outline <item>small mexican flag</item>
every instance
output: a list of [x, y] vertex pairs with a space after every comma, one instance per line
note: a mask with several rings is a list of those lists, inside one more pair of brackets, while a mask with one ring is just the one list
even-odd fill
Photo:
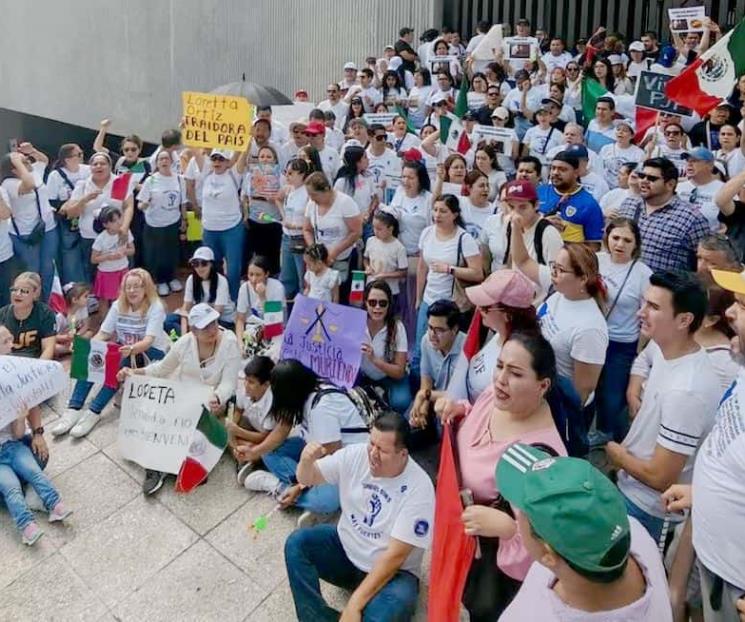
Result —
[[66, 315], [68, 311], [63, 289], [61, 283], [56, 267], [55, 270], [53, 279], [52, 288], [48, 304], [51, 309], [56, 313]]
[[219, 461], [222, 454], [228, 443], [228, 436], [227, 431], [221, 422], [211, 413], [204, 406], [190, 445], [188, 454], [181, 466], [176, 482], [175, 488], [176, 492], [190, 492], [206, 479], [209, 473]]
[[132, 177], [132, 172], [127, 172], [118, 176], [113, 180], [111, 190], [111, 198], [117, 200], [124, 200], [129, 193], [130, 185], [130, 181]]
[[269, 301], [269, 300], [264, 303], [264, 337], [268, 339], [281, 335], [283, 332], [283, 327], [284, 315], [281, 301]]
[[102, 384], [107, 387], [116, 389], [118, 385], [116, 377], [121, 361], [121, 355], [119, 351], [119, 345], [98, 340], [91, 340], [75, 335], [73, 342], [73, 356], [70, 371], [70, 377], [75, 379]]
[[363, 301], [365, 282], [365, 271], [352, 271], [352, 277], [350, 295], [349, 301], [351, 305], [361, 306]]
[[737, 81], [745, 72], [745, 20], [741, 20], [738, 25], [676, 77], [667, 83], [665, 93], [669, 99], [683, 106], [693, 109], [702, 117], [730, 96]]

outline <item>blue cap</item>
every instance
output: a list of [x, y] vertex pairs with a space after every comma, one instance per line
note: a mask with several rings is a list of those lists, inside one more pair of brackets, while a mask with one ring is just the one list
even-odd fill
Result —
[[680, 156], [684, 159], [689, 159], [701, 161], [712, 162], [715, 160], [714, 154], [709, 150], [704, 147], [698, 147], [693, 149], [687, 153], [684, 153]]
[[589, 154], [586, 147], [583, 145], [571, 145], [564, 150], [564, 153], [572, 157], [580, 159], [589, 159]]

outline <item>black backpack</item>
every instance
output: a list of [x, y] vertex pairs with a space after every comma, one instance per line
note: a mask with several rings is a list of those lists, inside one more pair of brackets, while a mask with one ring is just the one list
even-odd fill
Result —
[[383, 412], [390, 409], [383, 396], [372, 386], [357, 386], [350, 389], [342, 388], [331, 385], [328, 385], [318, 390], [311, 403], [311, 409], [315, 408], [323, 396], [335, 393], [344, 395], [352, 402], [365, 425], [365, 428], [341, 428], [341, 432], [346, 433], [357, 433], [368, 432], [371, 427], [373, 422], [378, 415]]
[[[547, 265], [543, 253], [543, 243], [542, 236], [547, 227], [553, 226], [549, 221], [544, 218], [540, 218], [536, 224], [534, 233], [533, 244], [536, 254], [537, 262], [543, 265]], [[507, 240], [507, 245], [504, 257], [505, 259], [509, 256], [511, 248], [511, 238], [512, 226], [511, 228], [511, 221], [507, 226], [506, 232]]]

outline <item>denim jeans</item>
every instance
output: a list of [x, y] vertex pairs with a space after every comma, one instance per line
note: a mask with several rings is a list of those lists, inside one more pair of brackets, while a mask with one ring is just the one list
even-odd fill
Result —
[[227, 278], [229, 285], [231, 300], [237, 300], [240, 287], [243, 256], [243, 249], [245, 238], [245, 228], [242, 221], [232, 228], [222, 231], [203, 230], [203, 244], [213, 250], [215, 257], [215, 264], [220, 270], [224, 258], [227, 263]]
[[664, 527], [665, 519], [660, 518], [652, 515], [636, 505], [624, 495], [624, 499], [626, 506], [628, 515], [637, 519], [648, 532], [657, 545], [658, 544]]
[[46, 232], [41, 241], [33, 246], [22, 241], [15, 235], [11, 235], [14, 254], [23, 265], [25, 270], [38, 273], [42, 282], [42, 302], [48, 302], [51, 291], [54, 275], [58, 244], [58, 233], [56, 229]]
[[281, 245], [281, 265], [280, 280], [285, 290], [287, 300], [293, 300], [298, 293], [302, 293], [304, 286], [303, 276], [305, 269], [303, 255], [302, 253], [295, 253], [291, 251], [292, 241], [289, 236], [283, 234]]
[[56, 261], [62, 285], [73, 282], [85, 282], [86, 276], [86, 272], [83, 264], [80, 259], [80, 235], [79, 230], [70, 230], [70, 222], [67, 218], [56, 215], [57, 228], [55, 230], [58, 236], [58, 249]]
[[34, 521], [34, 516], [26, 504], [22, 488], [22, 482], [28, 482], [38, 494], [47, 510], [52, 510], [59, 501], [60, 497], [47, 476], [43, 474], [31, 450], [22, 440], [10, 440], [0, 445], [0, 494], [4, 499], [17, 528], [21, 531], [30, 523]]
[[408, 376], [404, 376], [402, 379], [395, 379], [387, 377], [380, 380], [374, 380], [364, 377], [364, 383], [380, 386], [384, 389], [387, 403], [394, 410], [402, 414], [406, 412], [412, 401], [412, 395]]
[[[295, 475], [301, 452], [305, 445], [305, 441], [299, 437], [290, 437], [275, 450], [264, 455], [262, 459], [267, 469], [280, 479], [285, 486], [297, 484]], [[304, 510], [322, 514], [328, 514], [338, 511], [340, 507], [338, 486], [329, 484], [324, 484], [306, 489], [297, 499], [296, 506]]]
[[421, 344], [422, 338], [426, 335], [427, 327], [427, 314], [429, 307], [428, 303], [422, 302], [418, 310], [416, 320], [416, 326], [415, 341], [411, 359], [410, 370], [411, 376], [415, 378], [418, 384], [420, 377], [421, 353]]
[[628, 431], [629, 422], [626, 399], [626, 394], [631, 368], [636, 355], [638, 342], [626, 343], [610, 341], [607, 349], [605, 363], [595, 393], [596, 427], [599, 431], [613, 437], [614, 441], [621, 442]]
[[[348, 590], [354, 590], [368, 574], [358, 568], [347, 558], [335, 525], [324, 524], [294, 531], [285, 542], [285, 562], [296, 611], [298, 622], [313, 622], [338, 621], [340, 613], [325, 603], [320, 588], [320, 579]], [[419, 587], [419, 579], [410, 572], [399, 570], [375, 595], [363, 609], [362, 620], [366, 622], [401, 622], [411, 620], [416, 610]]]
[[[83, 380], [78, 380], [75, 384], [73, 391], [68, 404], [69, 408], [79, 410], [83, 407], [84, 403], [94, 384], [94, 383]], [[89, 409], [96, 414], [100, 414], [117, 392], [118, 389], [102, 386], [98, 393], [90, 404]], [[158, 349], [151, 347], [145, 353], [150, 360], [161, 360], [164, 356], [164, 352]], [[120, 368], [127, 367], [131, 367], [130, 357], [121, 359]]]

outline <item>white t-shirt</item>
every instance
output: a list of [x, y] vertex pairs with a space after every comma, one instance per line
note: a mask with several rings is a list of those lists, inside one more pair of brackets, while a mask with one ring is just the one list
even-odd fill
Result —
[[721, 388], [723, 392], [727, 390], [739, 373], [740, 367], [733, 357], [731, 344], [721, 344], [710, 346], [704, 348], [709, 358], [713, 370], [719, 379]]
[[704, 566], [728, 582], [745, 591], [745, 542], [742, 529], [745, 524], [745, 495], [742, 490], [745, 476], [745, 370], [740, 368], [736, 381], [726, 392], [720, 402], [712, 430], [703, 442], [697, 456], [693, 473], [693, 487], [694, 503], [692, 511], [693, 543], [697, 556]]
[[597, 202], [607, 193], [609, 192], [609, 186], [603, 178], [592, 170], [588, 170], [587, 174], [579, 179], [580, 185], [588, 191]]
[[115, 336], [116, 343], [123, 345], [132, 345], [148, 336], [155, 337], [152, 347], [164, 352], [168, 350], [170, 342], [163, 328], [163, 324], [165, 320], [165, 310], [160, 301], [151, 304], [144, 315], [137, 312], [129, 312], [125, 313], [119, 311], [119, 301], [115, 300], [112, 304], [101, 326], [101, 331]]
[[617, 187], [601, 197], [600, 201], [598, 202], [603, 212], [604, 216], [607, 216], [609, 212], [616, 210], [620, 207], [624, 200], [632, 196], [630, 189], [624, 189]]
[[[48, 195], [50, 200], [58, 200], [63, 202], [68, 201], [77, 182], [90, 176], [90, 166], [81, 164], [78, 171], [73, 172], [63, 167], [61, 169], [53, 169], [50, 173], [46, 182]], [[71, 185], [68, 184], [63, 178], [60, 170], [65, 174]]]
[[[303, 420], [300, 431], [303, 438], [308, 442], [314, 441], [323, 444], [339, 442], [344, 446], [368, 442], [369, 434], [365, 423], [361, 417], [357, 408], [348, 396], [338, 388], [322, 395], [316, 400], [317, 392], [311, 393], [304, 404]], [[321, 391], [332, 388], [323, 384]]]
[[731, 178], [737, 175], [745, 170], [745, 156], [740, 148], [736, 148], [728, 153], [724, 153], [721, 149], [714, 152], [715, 158], [724, 162], [725, 162], [728, 175]]
[[186, 195], [181, 178], [175, 175], [165, 176], [160, 173], [156, 172], [145, 180], [138, 195], [139, 204], [147, 203], [148, 207], [144, 211], [146, 224], [151, 227], [158, 228], [170, 226], [180, 221], [181, 217], [180, 207], [186, 200]]
[[[402, 138], [398, 138], [392, 133], [388, 133], [388, 141], [392, 146], [392, 151], [396, 154], [406, 151], [411, 148], [415, 148], [419, 149], [421, 145], [421, 141], [414, 133], [406, 132]], [[400, 160], [398, 163], [398, 174], [400, 174]]]
[[258, 400], [254, 401], [245, 394], [245, 389], [241, 386], [244, 382], [239, 382], [236, 388], [236, 407], [243, 411], [241, 418], [242, 422], [249, 424], [253, 429], [259, 432], [270, 432], [276, 426], [276, 422], [274, 418], [270, 413], [273, 401], [273, 397], [271, 387], [268, 388], [262, 397]]
[[[386, 325], [371, 338], [369, 329], [366, 329], [366, 335], [367, 341], [371, 344], [375, 356], [379, 358], [385, 359], [385, 348], [388, 335], [388, 329]], [[396, 329], [395, 342], [392, 347], [391, 358], [388, 362], [393, 362], [393, 357], [396, 353], [403, 352], [408, 352], [408, 343], [406, 329], [402, 322], [398, 320], [396, 322]], [[386, 374], [373, 364], [370, 361], [367, 356], [362, 355], [360, 370], [368, 377], [375, 381], [381, 380], [386, 377]]]
[[[203, 193], [203, 183], [204, 179], [196, 158], [192, 157], [189, 162], [183, 175], [183, 179], [186, 180], [194, 181], [195, 185], [195, 193], [196, 201], [201, 204]], [[212, 165], [210, 162], [205, 156], [203, 167], [206, 168]]]
[[[370, 262], [370, 266], [374, 274], [388, 273], [408, 269], [408, 260], [406, 250], [402, 243], [397, 238], [391, 238], [388, 242], [384, 242], [373, 236], [367, 240], [364, 252], [364, 257]], [[397, 295], [400, 290], [400, 279], [391, 278], [385, 279], [391, 289], [392, 295]]]
[[335, 115], [335, 124], [336, 129], [342, 130], [345, 124], [347, 113], [348, 115], [349, 106], [341, 99], [335, 104], [333, 104], [327, 99], [322, 101], [318, 105], [318, 109], [325, 111], [332, 111]]
[[681, 200], [695, 205], [706, 218], [712, 232], [719, 231], [720, 225], [718, 220], [719, 210], [714, 202], [714, 198], [716, 194], [725, 184], [717, 178], [705, 184], [701, 185], [694, 185], [691, 180], [686, 180], [678, 184], [676, 191]]
[[329, 146], [325, 146], [323, 150], [319, 151], [319, 159], [320, 159], [323, 171], [326, 176], [330, 181], [334, 179], [341, 165], [340, 156], [338, 151]]
[[[12, 213], [12, 222], [9, 222], [9, 235], [16, 235], [16, 230], [22, 236], [30, 234], [39, 221], [39, 212], [45, 224], [45, 230], [50, 231], [56, 226], [47, 188], [43, 181], [45, 166], [42, 162], [35, 162], [32, 166], [32, 174], [36, 187], [36, 192], [32, 191], [24, 194], [18, 193], [21, 182], [19, 178], [10, 177], [3, 180], [1, 186], [6, 192], [7, 198], [6, 202]], [[38, 207], [36, 196], [38, 192]]]
[[[98, 234], [92, 245], [92, 250], [106, 253], [110, 253], [119, 250], [126, 250], [126, 244], [122, 244], [118, 234], [110, 234], [105, 230]], [[129, 265], [128, 257], [125, 256], [118, 259], [104, 261], [98, 264], [98, 270], [102, 272], [115, 272], [127, 269]], [[128, 243], [133, 243], [134, 241], [131, 231], [128, 234]]]
[[[601, 175], [603, 174], [603, 163], [598, 154], [593, 151], [588, 149], [588, 169]], [[550, 163], [557, 154], [567, 149], [570, 146], [564, 142], [560, 145], [552, 148], [546, 153], [550, 168]], [[548, 171], [543, 171], [547, 174], [543, 178], [547, 178]]]
[[547, 73], [550, 74], [553, 69], [557, 68], [565, 69], [566, 65], [572, 60], [572, 55], [565, 51], [556, 56], [550, 52], [545, 53], [541, 58], [542, 61], [546, 67]]
[[679, 176], [679, 180], [685, 179], [687, 175], [687, 160], [682, 157], [689, 152], [686, 148], [673, 149], [664, 144], [659, 144], [652, 149], [651, 158], [664, 157], [672, 161], [677, 167]]
[[392, 177], [399, 177], [401, 173], [401, 161], [393, 150], [386, 148], [381, 155], [374, 155], [369, 147], [366, 151], [369, 163], [368, 171], [372, 177], [374, 188], [380, 199], [382, 200], [384, 195], [381, 185]]
[[372, 176], [367, 174], [357, 174], [355, 181], [354, 188], [350, 188], [346, 179], [338, 179], [334, 184], [334, 189], [349, 196], [354, 200], [358, 207], [359, 213], [366, 220], [375, 191]]
[[631, 145], [627, 148], [623, 149], [616, 143], [603, 146], [599, 154], [600, 158], [603, 163], [604, 173], [604, 178], [609, 188], [613, 189], [618, 187], [618, 175], [622, 165], [628, 162], [640, 163], [646, 158], [644, 151], [635, 145]]
[[284, 224], [291, 224], [295, 226], [302, 226], [304, 223], [306, 208], [308, 201], [308, 197], [307, 190], [303, 184], [297, 188], [290, 190], [285, 198], [284, 202], [283, 234], [297, 238], [302, 236], [302, 229], [288, 229]]
[[[6, 219], [0, 220], [0, 262], [6, 261], [12, 257], [14, 253], [13, 251], [12, 242], [9, 236], [10, 218]], [[6, 191], [0, 185], [0, 198], [5, 204], [9, 206], [9, 199]]]
[[459, 262], [458, 251], [459, 241], [461, 241], [461, 252], [460, 263], [462, 268], [465, 264], [465, 259], [480, 255], [479, 246], [470, 234], [458, 226], [454, 234], [448, 240], [441, 240], [437, 238], [435, 226], [433, 224], [422, 232], [419, 244], [421, 255], [428, 267], [428, 271], [422, 300], [429, 305], [440, 299], [452, 299], [454, 287], [454, 277], [447, 273], [434, 272], [430, 266], [435, 262], [441, 262], [453, 266], [458, 266]]
[[332, 302], [334, 288], [340, 285], [340, 272], [331, 268], [327, 268], [321, 275], [317, 275], [310, 270], [306, 270], [303, 278], [305, 283], [309, 288], [308, 297], [323, 301]]
[[265, 296], [263, 302], [260, 298], [249, 281], [245, 281], [241, 286], [239, 290], [237, 302], [237, 312], [245, 316], [253, 315], [259, 318], [264, 318], [264, 310], [263, 305], [265, 301], [281, 301], [283, 312], [286, 312], [286, 299], [284, 287], [279, 280], [272, 278], [267, 278]]
[[[101, 193], [93, 200], [86, 203], [84, 209], [79, 218], [79, 226], [81, 237], [95, 240], [97, 234], [93, 227], [94, 220], [105, 206], [113, 206], [123, 210], [123, 201], [111, 198], [111, 193], [115, 176], [111, 175], [105, 186], [101, 188], [94, 184], [90, 177], [77, 182], [71, 196], [71, 200], [76, 201], [80, 200], [87, 194], [95, 190], [101, 190]], [[131, 195], [132, 184], [131, 183], [124, 201]]]
[[[598, 252], [599, 270], [608, 291], [607, 313], [613, 303], [617, 300], [607, 320], [609, 339], [616, 342], [631, 343], [638, 340], [640, 332], [639, 322], [637, 315], [642, 303], [644, 293], [649, 286], [649, 279], [652, 273], [651, 269], [639, 260], [635, 263], [617, 264], [612, 262], [610, 254], [605, 252]], [[625, 281], [620, 297], [617, 301], [619, 289]]]
[[[228, 281], [223, 275], [217, 274], [217, 286], [214, 300], [210, 300], [210, 280], [202, 280], [201, 285], [202, 293], [202, 297], [199, 302], [204, 302], [214, 306], [223, 306], [220, 318], [224, 321], [229, 322], [234, 321], [235, 308], [230, 298]], [[193, 292], [193, 281], [194, 277], [190, 274], [187, 278], [184, 289], [183, 302], [194, 304], [195, 302]]]
[[461, 209], [461, 213], [467, 230], [475, 240], [480, 240], [484, 228], [488, 219], [495, 214], [495, 204], [487, 202], [484, 207], [478, 207], [473, 204], [469, 197], [460, 197], [459, 201]]
[[501, 211], [488, 217], [485, 221], [480, 233], [479, 242], [488, 247], [491, 258], [491, 273], [504, 267], [506, 259], [507, 245], [507, 241], [506, 230], [507, 224], [503, 219]]
[[201, 195], [202, 219], [203, 229], [211, 231], [224, 231], [232, 228], [242, 222], [242, 213], [240, 200], [241, 178], [234, 168], [220, 174], [213, 172], [211, 163], [207, 160], [200, 174], [202, 191]]
[[414, 256], [419, 254], [419, 240], [424, 229], [432, 223], [431, 211], [432, 195], [429, 191], [425, 191], [413, 198], [407, 196], [401, 186], [396, 191], [389, 206], [392, 212], [399, 221], [400, 230], [399, 239], [406, 249], [407, 255]]
[[537, 312], [543, 336], [549, 341], [555, 352], [558, 374], [570, 380], [574, 378], [574, 361], [598, 365], [604, 365], [608, 338], [608, 330], [606, 322], [594, 299], [576, 300], [569, 300], [560, 293], [556, 292], [543, 303]]
[[448, 396], [454, 400], [468, 400], [471, 404], [475, 403], [479, 396], [492, 384], [501, 348], [495, 333], [490, 337], [478, 353], [469, 360], [463, 356], [459, 357], [455, 371], [447, 387]]
[[424, 123], [427, 114], [426, 110], [433, 91], [433, 86], [423, 86], [421, 87], [415, 86], [409, 91], [408, 98], [408, 110], [409, 118], [416, 127], [421, 127]]
[[[359, 208], [352, 198], [342, 192], [335, 192], [334, 202], [324, 215], [319, 214], [318, 205], [313, 201], [308, 200], [305, 216], [310, 222], [314, 231], [314, 236], [316, 241], [325, 245], [328, 250], [332, 251], [334, 247], [347, 237], [350, 231], [345, 220], [347, 218], [353, 218], [359, 216]], [[351, 254], [353, 245], [337, 255], [337, 260], [347, 259]]]
[[[689, 457], [676, 483], [690, 483], [695, 454], [699, 445], [713, 425], [718, 403], [722, 393], [719, 380], [711, 368], [709, 357], [703, 349], [668, 361], [654, 342], [650, 342], [645, 350], [653, 363], [646, 383], [640, 408], [623, 443], [626, 449], [634, 456], [643, 460], [650, 460], [657, 445], [677, 454]], [[625, 496], [647, 513], [665, 519], [666, 513], [661, 497], [661, 491], [652, 489], [622, 470], [618, 474], [618, 487]], [[684, 517], [675, 513], [667, 513], [672, 522], [681, 522]]]
[[402, 473], [392, 478], [374, 477], [370, 472], [366, 445], [359, 444], [342, 449], [316, 463], [326, 482], [339, 486], [341, 515], [337, 528], [342, 545], [349, 560], [363, 572], [370, 572], [380, 555], [384, 553], [392, 538], [414, 547], [400, 569], [419, 575], [424, 551], [430, 546], [434, 520], [434, 489], [429, 477], [410, 456]]
[[529, 155], [538, 158], [545, 168], [549, 162], [547, 155], [549, 150], [563, 144], [563, 136], [561, 131], [551, 126], [545, 129], [537, 125], [529, 128], [526, 132], [522, 141], [529, 149]]

